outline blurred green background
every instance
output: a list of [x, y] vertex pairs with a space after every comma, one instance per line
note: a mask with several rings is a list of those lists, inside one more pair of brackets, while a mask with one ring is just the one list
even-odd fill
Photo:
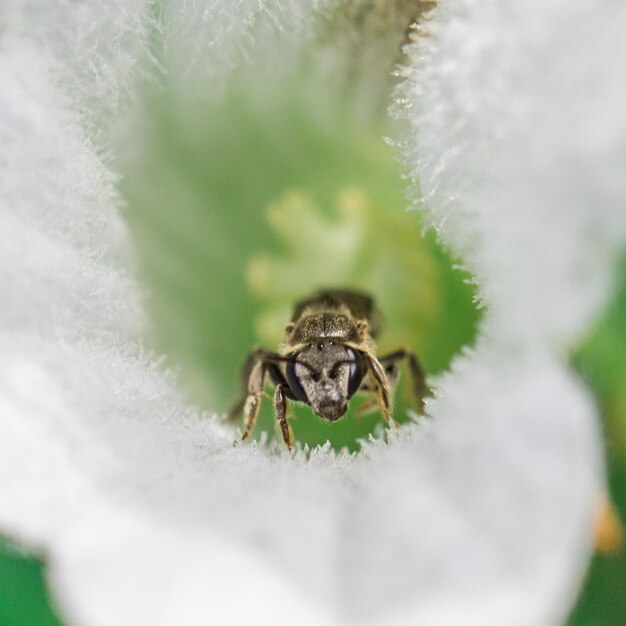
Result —
[[[622, 521], [626, 520], [626, 257], [621, 262], [617, 293], [612, 303], [589, 337], [575, 353], [572, 360], [575, 368], [593, 391], [602, 410], [607, 456], [607, 466], [611, 497]], [[578, 603], [570, 619], [570, 626], [597, 626], [626, 624], [626, 548], [611, 554], [597, 554], [592, 563]]]
[[[239, 392], [239, 370], [250, 348], [259, 344], [276, 351], [295, 303], [321, 287], [354, 287], [374, 295], [386, 320], [379, 347], [381, 354], [408, 345], [417, 352], [429, 374], [441, 371], [461, 346], [471, 342], [478, 315], [472, 301], [474, 293], [468, 279], [436, 243], [432, 233], [423, 236], [418, 212], [407, 213], [400, 169], [391, 147], [384, 142], [382, 126], [363, 126], [343, 116], [316, 118], [296, 87], [266, 110], [251, 109], [249, 94], [231, 93], [220, 101], [194, 109], [159, 98], [153, 102], [150, 128], [142, 152], [127, 167], [122, 189], [129, 204], [126, 214], [140, 254], [141, 272], [151, 295], [148, 300], [154, 345], [180, 370], [179, 381], [192, 399], [213, 410], [226, 411]], [[334, 447], [358, 448], [358, 439], [368, 436], [382, 420], [378, 414], [357, 418], [353, 413], [336, 425], [322, 421], [296, 406], [293, 427], [297, 441], [315, 446], [330, 439]], [[254, 435], [275, 433], [270, 401], [265, 402]], [[405, 414], [404, 394], [400, 389], [397, 416]]]
[[0, 539], [0, 626], [57, 626], [62, 623], [56, 615], [49, 599], [44, 580], [45, 570], [43, 563], [36, 558], [25, 555], [18, 547], [6, 540]]

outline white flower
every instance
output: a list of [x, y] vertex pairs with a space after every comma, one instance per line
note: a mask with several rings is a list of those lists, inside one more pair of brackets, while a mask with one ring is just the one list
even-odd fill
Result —
[[[233, 448], [230, 428], [182, 404], [173, 381], [133, 341], [143, 317], [112, 173], [97, 146], [96, 129], [114, 117], [143, 59], [152, 13], [140, 3], [89, 3], [70, 8], [61, 2], [8, 4], [0, 41], [0, 198], [2, 303], [0, 313], [0, 530], [46, 555], [53, 597], [68, 624], [324, 623], [358, 621], [406, 624], [545, 624], [562, 622], [571, 606], [590, 556], [594, 507], [604, 477], [596, 408], [564, 362], [564, 352], [588, 327], [610, 296], [612, 271], [625, 234], [626, 99], [623, 93], [626, 9], [604, 0], [536, 2], [455, 0], [438, 7], [423, 42], [414, 50], [402, 101], [413, 130], [404, 143], [405, 158], [425, 197], [425, 208], [443, 241], [460, 254], [477, 279], [487, 309], [476, 348], [456, 360], [450, 373], [438, 380], [431, 425], [403, 429], [389, 445], [375, 443], [356, 456], [336, 455], [326, 447], [293, 458], [260, 445]], [[188, 46], [179, 54], [213, 55], [198, 75], [219, 77], [219, 69], [234, 63], [243, 48], [254, 55], [255, 39], [243, 44], [257, 13], [267, 16], [292, 40], [304, 38], [317, 6], [305, 10], [296, 3], [171, 3], [165, 15], [176, 37], [183, 33]]]

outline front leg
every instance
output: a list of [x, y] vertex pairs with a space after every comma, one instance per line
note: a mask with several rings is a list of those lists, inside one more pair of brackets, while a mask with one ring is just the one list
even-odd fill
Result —
[[287, 400], [285, 392], [285, 384], [280, 383], [275, 387], [274, 402], [275, 415], [279, 429], [285, 444], [290, 451], [293, 449], [293, 434], [286, 417], [287, 411]]
[[232, 421], [236, 420], [241, 417], [248, 399], [251, 376], [254, 369], [267, 351], [258, 347], [251, 350], [247, 356], [240, 373], [240, 392], [238, 398], [231, 406], [227, 414], [227, 420]]
[[241, 438], [242, 441], [248, 437], [252, 431], [259, 411], [265, 382], [265, 377], [267, 369], [266, 363], [261, 360], [256, 363], [251, 372], [248, 383], [248, 394], [245, 401], [243, 409], [244, 419], [244, 429]]
[[373, 380], [375, 388], [376, 399], [384, 419], [388, 422], [391, 421], [391, 393], [387, 376], [383, 367], [377, 358], [368, 352], [363, 352], [366, 359], [369, 373]]
[[245, 440], [252, 432], [259, 410], [265, 384], [266, 375], [273, 358], [279, 356], [260, 348], [255, 348], [248, 355], [241, 371], [241, 394], [228, 412], [228, 420], [238, 419], [243, 413], [244, 423], [244, 428], [241, 440]]
[[[287, 361], [287, 358], [260, 348], [255, 348], [249, 354], [242, 368], [241, 377], [242, 390], [240, 396], [231, 408], [228, 414], [229, 419], [237, 419], [243, 412], [244, 428], [240, 441], [244, 440], [249, 437], [254, 427], [260, 406], [268, 372], [274, 384], [281, 387], [280, 392], [275, 398], [276, 415], [280, 426], [284, 441], [290, 449], [293, 444], [293, 437], [284, 417], [286, 410], [286, 397], [294, 398], [277, 364]], [[279, 410], [282, 405], [283, 419], [279, 419]]]

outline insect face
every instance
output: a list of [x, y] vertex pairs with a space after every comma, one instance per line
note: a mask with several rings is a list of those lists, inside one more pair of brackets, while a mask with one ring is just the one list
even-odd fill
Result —
[[329, 421], [335, 421], [345, 414], [349, 400], [358, 389], [367, 370], [365, 360], [360, 352], [333, 341], [321, 340], [306, 347], [295, 355], [296, 359], [287, 365], [286, 372], [287, 380], [292, 391], [298, 400], [308, 403], [318, 416]]

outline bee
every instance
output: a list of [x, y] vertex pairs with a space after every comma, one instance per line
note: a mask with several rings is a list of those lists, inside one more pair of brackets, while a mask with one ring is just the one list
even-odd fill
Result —
[[243, 414], [243, 430], [241, 441], [247, 439], [253, 431], [268, 376], [274, 387], [274, 411], [278, 429], [287, 448], [292, 451], [294, 444], [293, 432], [287, 420], [288, 400], [307, 404], [317, 416], [332, 423], [338, 420], [346, 413], [350, 399], [358, 392], [368, 394], [371, 400], [363, 406], [365, 410], [379, 408], [385, 420], [394, 423], [391, 416], [393, 395], [399, 376], [399, 364], [404, 359], [408, 363], [412, 393], [419, 413], [424, 412], [424, 399], [428, 392], [422, 368], [413, 351], [403, 348], [377, 358], [375, 340], [381, 328], [382, 318], [371, 297], [363, 293], [346, 290], [323, 290], [296, 304], [290, 323], [286, 326], [284, 339], [277, 353], [258, 347], [249, 353], [241, 372], [241, 394], [228, 414], [233, 419]]

